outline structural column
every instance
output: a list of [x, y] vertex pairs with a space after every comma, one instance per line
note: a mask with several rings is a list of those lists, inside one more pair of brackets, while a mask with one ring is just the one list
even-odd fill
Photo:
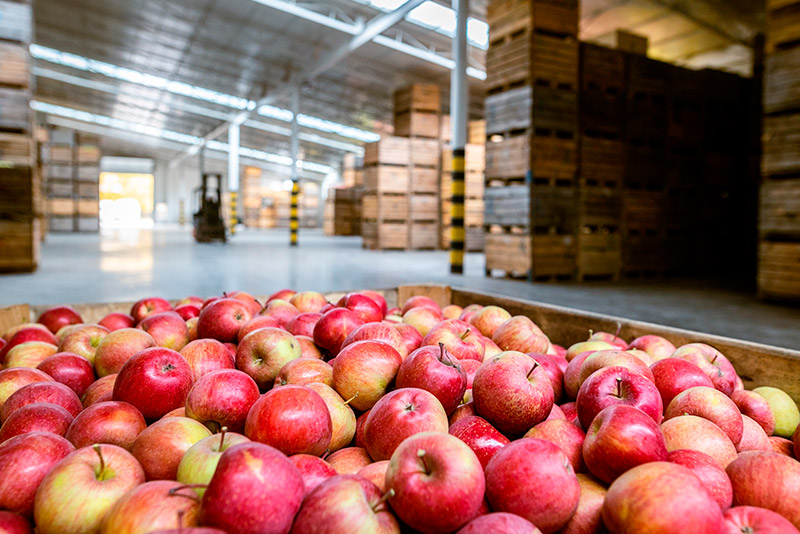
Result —
[[292, 183], [290, 213], [290, 246], [297, 246], [298, 240], [298, 230], [299, 226], [298, 207], [299, 190], [298, 169], [299, 135], [299, 128], [297, 118], [299, 107], [299, 99], [300, 97], [299, 88], [294, 88], [291, 95], [291, 108], [292, 114], [290, 151], [291, 149], [291, 179]]
[[234, 123], [229, 126], [228, 133], [228, 189], [230, 197], [230, 215], [229, 226], [231, 234], [235, 234], [236, 226], [238, 222], [238, 199], [240, 178], [239, 173], [240, 126], [239, 124]]
[[452, 0], [452, 7], [456, 11], [457, 23], [453, 44], [453, 54], [455, 61], [455, 66], [451, 73], [451, 92], [452, 164], [452, 187], [450, 257], [450, 272], [454, 274], [463, 274], [464, 253], [465, 247], [464, 207], [465, 191], [465, 148], [467, 132], [468, 90], [466, 71], [467, 65], [467, 34], [468, 0]]

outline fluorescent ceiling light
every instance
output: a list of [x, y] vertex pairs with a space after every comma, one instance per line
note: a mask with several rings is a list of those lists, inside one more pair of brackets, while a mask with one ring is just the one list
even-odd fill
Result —
[[[134, 122], [95, 114], [62, 106], [32, 100], [31, 106], [34, 110], [48, 114], [135, 133], [188, 145], [194, 145], [203, 141], [200, 137]], [[266, 152], [246, 147], [240, 147], [239, 151], [242, 156], [283, 166], [291, 167], [292, 161], [291, 157]], [[306, 161], [298, 161], [298, 167], [304, 170], [324, 174], [335, 172], [330, 166]], [[208, 149], [227, 153], [229, 149], [229, 144], [214, 140], [204, 143]]]
[[[115, 79], [157, 89], [239, 110], [251, 110], [257, 105], [254, 101], [141, 72], [31, 43], [30, 52], [34, 58], [83, 71], [100, 74]], [[380, 135], [375, 133], [316, 117], [298, 114], [298, 123], [302, 126], [355, 139], [364, 142], [374, 142], [380, 139]], [[292, 111], [272, 106], [261, 106], [258, 111], [259, 115], [290, 123], [292, 119]]]

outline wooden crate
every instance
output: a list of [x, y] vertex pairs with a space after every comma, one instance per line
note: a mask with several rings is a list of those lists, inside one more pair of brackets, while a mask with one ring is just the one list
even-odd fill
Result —
[[579, 63], [580, 81], [580, 129], [590, 135], [601, 136], [621, 137], [623, 132], [625, 101], [625, 54], [621, 51], [587, 43], [581, 43]]
[[780, 50], [795, 47], [800, 43], [800, 3], [793, 3], [777, 9], [772, 9], [767, 11], [767, 18], [765, 37], [766, 38], [765, 47], [767, 53], [773, 53]]
[[583, 231], [578, 234], [577, 241], [578, 254], [577, 259], [577, 275], [579, 280], [584, 281], [596, 279], [617, 279], [620, 273], [621, 265], [621, 245], [619, 232], [603, 229], [596, 231]]
[[573, 137], [578, 129], [578, 92], [574, 89], [563, 90], [559, 88], [549, 87], [534, 87], [533, 96], [532, 124], [536, 131], [549, 130], [561, 137]]
[[70, 217], [74, 215], [75, 211], [75, 204], [72, 198], [48, 198], [46, 204], [46, 212], [48, 216], [61, 216]]
[[[74, 192], [78, 197], [86, 199], [92, 199], [96, 200], [99, 199], [99, 186], [97, 182], [85, 181], [74, 181]], [[260, 207], [260, 200], [256, 207]]]
[[486, 260], [485, 269], [490, 276], [496, 270], [503, 271], [506, 276], [522, 278], [527, 278], [531, 271], [531, 243], [530, 236], [526, 234], [488, 233], [485, 237], [485, 254]]
[[439, 186], [439, 172], [437, 168], [423, 167], [410, 167], [408, 170], [410, 181], [407, 190], [413, 193], [437, 193]]
[[422, 194], [414, 194], [407, 197], [409, 210], [409, 219], [413, 221], [435, 221], [439, 220], [440, 210], [438, 195]]
[[364, 186], [365, 192], [372, 193], [406, 193], [409, 189], [409, 168], [406, 166], [399, 166], [380, 165], [365, 168], [365, 182]]
[[25, 220], [8, 220], [0, 218], [0, 248], [3, 252], [0, 256], [0, 272], [34, 272], [38, 266], [40, 245], [41, 239], [39, 218], [30, 217]]
[[[467, 171], [465, 174], [465, 198], [470, 199], [483, 199], [485, 187], [484, 180], [484, 173], [476, 171]], [[442, 201], [449, 201], [452, 196], [452, 178], [451, 173], [447, 172], [441, 175], [440, 187], [440, 191], [439, 195]]]
[[[465, 145], [465, 173], [483, 173], [486, 167], [485, 144], [470, 144]], [[442, 171], [443, 175], [448, 174], [452, 172], [452, 151], [449, 147], [445, 147], [442, 151]]]
[[764, 112], [771, 113], [800, 108], [800, 47], [797, 47], [776, 52], [765, 59], [764, 85]]
[[582, 136], [580, 144], [579, 172], [582, 185], [597, 186], [617, 186], [622, 183], [625, 169], [624, 145], [621, 141], [596, 137]]
[[665, 243], [657, 231], [653, 229], [622, 235], [621, 262], [621, 275], [630, 278], [649, 278], [665, 276], [670, 270], [666, 258], [671, 254], [665, 247]]
[[410, 138], [410, 152], [409, 165], [420, 167], [438, 167], [441, 156], [440, 143], [438, 139], [415, 138]]
[[758, 287], [760, 297], [765, 299], [800, 300], [800, 242], [762, 241], [759, 246]]
[[[465, 227], [465, 252], [483, 252], [485, 247], [485, 236], [483, 226], [469, 226]], [[443, 225], [441, 231], [440, 248], [447, 251], [450, 247], [451, 228], [447, 225]]]
[[486, 270], [488, 275], [495, 275], [497, 270], [507, 277], [526, 278], [536, 281], [573, 278], [575, 271], [575, 238], [571, 235], [540, 235], [493, 233], [488, 233], [485, 237]]
[[79, 199], [75, 202], [76, 206], [77, 215], [80, 217], [99, 217], [99, 203], [97, 199]]
[[486, 131], [487, 135], [510, 133], [519, 130], [526, 130], [531, 126], [533, 93], [533, 87], [525, 86], [499, 93], [487, 96], [485, 101]]
[[409, 139], [404, 137], [383, 136], [380, 141], [373, 143], [369, 143], [365, 145], [364, 161], [365, 166], [382, 164], [395, 165], [408, 165], [409, 157]]
[[439, 242], [439, 223], [436, 221], [413, 221], [408, 224], [409, 230], [409, 237], [408, 248], [411, 250], [433, 250], [438, 248]]
[[765, 116], [763, 124], [763, 144], [762, 171], [764, 175], [770, 176], [788, 174], [796, 174], [800, 172], [800, 113], [795, 114], [783, 114], [775, 116]]
[[533, 0], [493, 0], [487, 4], [487, 19], [490, 29], [490, 38], [494, 39], [499, 35], [503, 35], [516, 31], [522, 26], [530, 26], [537, 30], [541, 30], [562, 35], [578, 36], [578, 0], [553, 0], [549, 1]]
[[0, 0], [0, 29], [0, 39], [9, 41], [13, 41], [23, 43], [30, 43], [32, 39], [33, 22], [32, 21], [32, 8], [30, 3], [10, 0]]
[[0, 84], [7, 86], [25, 88], [29, 87], [31, 79], [30, 66], [30, 55], [26, 46], [16, 43], [0, 42]]
[[647, 56], [648, 50], [648, 37], [636, 34], [623, 30], [618, 29], [616, 32], [616, 48], [624, 52], [643, 56]]
[[571, 185], [576, 178], [578, 157], [577, 150], [577, 140], [573, 138], [562, 137], [551, 131], [542, 132], [538, 131], [530, 139], [530, 165], [533, 183], [537, 185], [547, 185], [564, 186]]
[[651, 230], [659, 230], [664, 228], [665, 206], [667, 202], [666, 191], [648, 191], [626, 190], [622, 192], [621, 201], [622, 210], [621, 219], [621, 226], [624, 238], [641, 236]]
[[663, 148], [654, 148], [650, 146], [627, 144], [625, 148], [625, 171], [623, 181], [625, 187], [629, 189], [661, 189], [665, 187], [667, 166], [666, 153]]
[[31, 127], [31, 118], [29, 104], [31, 99], [29, 91], [25, 89], [10, 88], [0, 87], [0, 130], [20, 133], [25, 132], [29, 132]]
[[513, 227], [538, 234], [556, 233], [565, 234], [574, 232], [576, 215], [574, 189], [569, 187], [560, 187], [515, 185], [506, 187], [494, 187], [485, 189], [485, 203], [484, 224], [506, 228]]
[[90, 164], [94, 166], [98, 165], [100, 160], [100, 150], [98, 146], [92, 145], [82, 145], [77, 147], [77, 162], [80, 164]]
[[472, 120], [468, 122], [467, 137], [467, 144], [476, 144], [483, 145], [486, 140], [486, 120]]
[[525, 133], [518, 135], [508, 135], [496, 140], [490, 140], [486, 146], [486, 181], [495, 179], [525, 181], [530, 165], [530, 136]]
[[26, 134], [0, 133], [0, 159], [6, 165], [10, 164], [14, 166], [33, 166], [34, 150], [32, 138]]
[[368, 249], [379, 250], [404, 250], [408, 248], [409, 234], [409, 226], [406, 222], [400, 223], [381, 223], [377, 221], [364, 219], [362, 225], [363, 247]]
[[59, 164], [72, 164], [74, 150], [72, 146], [66, 145], [49, 145], [47, 148], [46, 159], [48, 163]]
[[73, 177], [73, 168], [70, 164], [51, 163], [47, 162], [43, 167], [43, 172], [45, 179], [49, 180], [53, 179], [62, 180], [71, 180]]
[[618, 188], [581, 186], [577, 192], [577, 206], [579, 222], [582, 232], [591, 231], [591, 233], [618, 232], [621, 220], [622, 200], [621, 190]]
[[419, 137], [437, 140], [440, 134], [439, 116], [438, 112], [409, 111], [395, 114], [394, 119], [394, 133], [396, 136], [409, 137]]
[[397, 114], [409, 111], [422, 111], [438, 113], [441, 109], [440, 96], [441, 91], [438, 85], [428, 84], [417, 83], [394, 92], [394, 113]]
[[361, 214], [364, 219], [371, 219], [385, 221], [395, 221], [406, 222], [409, 218], [409, 197], [404, 194], [372, 194], [368, 193], [363, 195], [362, 200], [362, 209]]
[[759, 231], [763, 237], [779, 236], [800, 238], [800, 177], [782, 180], [764, 180], [760, 186]]
[[33, 170], [28, 167], [12, 167], [8, 168], [0, 168], [0, 218], [11, 220], [18, 220], [25, 221], [36, 215], [36, 193]]

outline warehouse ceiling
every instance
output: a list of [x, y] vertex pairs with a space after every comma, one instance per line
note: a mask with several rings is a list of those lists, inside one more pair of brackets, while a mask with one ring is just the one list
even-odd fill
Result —
[[[250, 102], [281, 88], [353, 36], [347, 31], [383, 13], [367, 0], [330, 0], [315, 4], [275, 0], [36, 0], [35, 13], [37, 101], [52, 105], [47, 112], [64, 117], [76, 110], [94, 114], [70, 119], [105, 124], [104, 132], [125, 131], [115, 142], [106, 142], [106, 153], [134, 152], [172, 158], [194, 137], [202, 137]], [[337, 168], [345, 151], [358, 151], [371, 132], [391, 133], [391, 95], [393, 90], [415, 80], [440, 84], [445, 102], [449, 83], [450, 39], [443, 34], [405, 19], [301, 88], [301, 156], [304, 161]], [[650, 37], [650, 56], [695, 68], [710, 66], [749, 75], [754, 37], [763, 27], [763, 2], [742, 0], [582, 0], [581, 38], [612, 46], [617, 27]], [[263, 152], [266, 158], [278, 161], [289, 156], [288, 98], [279, 98], [242, 129], [242, 145]], [[481, 116], [484, 85], [480, 79], [486, 53], [478, 47], [470, 46], [472, 116]], [[484, 21], [487, 0], [471, 0], [471, 16]], [[129, 134], [140, 131], [152, 138], [140, 144]], [[392, 2], [372, 2], [384, 7]]]

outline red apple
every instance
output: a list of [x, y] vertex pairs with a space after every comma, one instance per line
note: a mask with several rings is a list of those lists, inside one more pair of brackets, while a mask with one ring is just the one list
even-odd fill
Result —
[[12, 413], [24, 406], [35, 403], [50, 403], [58, 405], [64, 408], [74, 417], [78, 415], [82, 408], [80, 400], [72, 390], [63, 384], [53, 381], [43, 381], [29, 384], [21, 388], [8, 397], [0, 412], [0, 423], [4, 423]]
[[200, 503], [196, 492], [175, 481], [163, 480], [146, 482], [137, 486], [120, 497], [109, 510], [102, 524], [99, 534], [124, 534], [151, 533], [166, 529], [176, 529], [180, 527], [184, 532], [197, 525], [200, 512]]
[[10, 415], [0, 428], [0, 443], [8, 440], [15, 436], [33, 432], [49, 432], [63, 437], [74, 416], [61, 406], [50, 403], [34, 403], [23, 406]]
[[564, 372], [564, 392], [569, 399], [576, 399], [579, 390], [582, 383], [579, 378], [580, 370], [582, 365], [585, 361], [594, 351], [587, 351], [577, 355], [570, 360]]
[[214, 339], [205, 338], [192, 341], [183, 347], [180, 352], [188, 364], [192, 372], [193, 381], [197, 381], [204, 375], [210, 372], [225, 369], [234, 369], [234, 359], [225, 345]]
[[724, 511], [725, 527], [724, 534], [739, 534], [743, 533], [762, 534], [798, 534], [800, 531], [790, 522], [782, 516], [770, 510], [763, 508], [748, 506], [737, 506]]
[[654, 377], [647, 364], [637, 357], [625, 351], [611, 350], [601, 350], [593, 353], [585, 359], [581, 366], [578, 379], [580, 385], [590, 376], [595, 372], [601, 369], [611, 367], [623, 367], [646, 378], [652, 383], [654, 383]]
[[501, 449], [511, 442], [487, 421], [481, 417], [468, 415], [452, 423], [449, 428], [449, 433], [465, 442], [475, 453], [479, 460], [484, 469], [491, 458]]
[[116, 377], [113, 393], [113, 400], [127, 402], [136, 407], [147, 420], [156, 420], [168, 412], [183, 405], [192, 385], [192, 371], [181, 354], [170, 349], [155, 347], [138, 352], [125, 363]]
[[99, 377], [117, 373], [131, 356], [145, 349], [157, 346], [156, 342], [150, 334], [142, 329], [130, 328], [125, 328], [111, 332], [105, 336], [98, 346], [94, 358], [94, 366]]
[[782, 454], [791, 458], [795, 458], [794, 446], [792, 441], [778, 436], [770, 436], [769, 439], [772, 446], [773, 452], [777, 453]]
[[338, 355], [343, 343], [349, 334], [355, 330], [365, 322], [355, 313], [346, 308], [336, 308], [327, 312], [319, 319], [314, 328], [313, 338], [316, 345], [329, 351], [332, 356]]
[[248, 293], [241, 291], [235, 291], [233, 292], [226, 292], [222, 295], [226, 298], [230, 298], [238, 300], [246, 306], [253, 317], [260, 312], [263, 306], [258, 300]]
[[289, 289], [283, 289], [278, 291], [273, 294], [268, 298], [267, 303], [277, 299], [289, 301], [293, 295], [297, 293], [295, 290]]
[[360, 469], [356, 474], [359, 476], [368, 480], [376, 485], [383, 495], [385, 492], [385, 483], [386, 473], [390, 462], [386, 460], [372, 463]]
[[148, 480], [175, 480], [180, 462], [185, 452], [195, 443], [206, 437], [211, 436], [211, 432], [199, 422], [185, 417], [170, 417], [154, 423], [141, 432], [132, 445], [131, 452], [141, 464]]
[[628, 346], [628, 348], [641, 350], [647, 353], [657, 361], [670, 357], [675, 352], [676, 348], [673, 344], [661, 336], [653, 335], [644, 335], [633, 340]]
[[569, 403], [565, 403], [559, 406], [563, 413], [566, 420], [570, 421], [579, 426], [576, 402], [570, 402]]
[[427, 335], [429, 331], [439, 323], [442, 319], [441, 311], [425, 306], [421, 306], [410, 309], [402, 315], [402, 322], [415, 328], [423, 336]]
[[83, 396], [87, 389], [95, 380], [94, 370], [88, 360], [78, 355], [69, 353], [58, 353], [49, 357], [37, 366], [37, 369], [51, 376], [54, 381], [64, 384], [74, 391], [79, 397]]
[[332, 434], [328, 450], [335, 451], [343, 448], [352, 442], [356, 431], [356, 417], [352, 409], [348, 406], [349, 402], [344, 400], [338, 393], [329, 386], [322, 383], [317, 382], [308, 384], [305, 386], [319, 394], [325, 402], [330, 414], [332, 425]]
[[189, 333], [189, 342], [193, 341], [197, 339], [197, 323], [200, 317], [193, 317], [186, 321], [187, 328]]
[[371, 410], [367, 410], [357, 417], [356, 426], [356, 433], [354, 437], [353, 445], [357, 447], [366, 448], [366, 445], [364, 441], [364, 432], [366, 421]]
[[742, 453], [727, 466], [726, 471], [731, 481], [733, 492], [733, 506], [754, 506], [768, 509], [779, 514], [791, 522], [796, 528], [800, 528], [800, 462], [773, 452], [750, 451]]
[[89, 387], [81, 400], [84, 408], [99, 402], [111, 401], [113, 396], [113, 391], [117, 375], [118, 374], [112, 374], [98, 379], [93, 383]]
[[556, 420], [567, 420], [565, 415], [562, 409], [558, 405], [554, 404], [552, 409], [545, 421]]
[[542, 439], [549, 441], [557, 445], [567, 457], [575, 472], [586, 471], [586, 467], [583, 460], [583, 451], [585, 436], [584, 432], [574, 424], [564, 419], [545, 420], [532, 428], [522, 437]]
[[589, 336], [588, 341], [602, 341], [610, 344], [615, 346], [622, 350], [628, 350], [630, 347], [628, 343], [623, 339], [619, 337], [619, 331], [613, 334], [608, 332], [597, 331], [599, 332], [594, 332]]
[[305, 291], [294, 294], [288, 301], [297, 308], [300, 313], [318, 313], [320, 309], [327, 304], [327, 299], [321, 293], [314, 291]]
[[696, 450], [708, 454], [724, 469], [728, 464], [736, 458], [736, 449], [727, 434], [715, 424], [708, 420], [700, 417], [688, 415], [673, 418], [662, 423], [661, 428], [667, 443], [667, 448], [670, 452], [675, 450], [684, 449]]
[[246, 335], [255, 330], [266, 327], [277, 328], [283, 328], [279, 322], [274, 318], [269, 316], [257, 315], [240, 327], [237, 337], [239, 343], [243, 340]]
[[499, 512], [480, 516], [472, 520], [456, 533], [459, 534], [483, 534], [489, 532], [496, 534], [541, 534], [540, 530], [527, 520], [517, 515], [507, 513]]
[[184, 305], [193, 305], [199, 308], [202, 308], [204, 304], [204, 299], [197, 296], [187, 296], [177, 301], [176, 306], [177, 307]]
[[373, 407], [385, 393], [394, 380], [403, 359], [396, 350], [387, 344], [380, 341], [359, 341], [345, 347], [339, 354], [333, 362], [332, 386], [343, 398], [348, 399], [352, 398], [350, 405], [356, 410], [365, 411]]
[[11, 337], [9, 341], [4, 343], [0, 350], [0, 365], [4, 362], [7, 354], [10, 350], [20, 344], [32, 341], [42, 342], [57, 346], [58, 342], [53, 334], [44, 328], [37, 328], [29, 327], [18, 331]]
[[451, 304], [442, 308], [442, 314], [444, 319], [459, 319], [463, 311], [463, 308], [457, 305]]
[[475, 313], [470, 319], [469, 324], [476, 328], [482, 335], [491, 339], [497, 328], [512, 317], [510, 313], [501, 307], [491, 305], [483, 308]]
[[693, 415], [707, 419], [721, 428], [728, 436], [734, 445], [738, 445], [742, 437], [743, 425], [741, 413], [735, 404], [728, 396], [712, 387], [695, 386], [679, 394], [670, 402], [665, 411], [665, 419], [669, 420], [676, 417], [688, 415]]
[[527, 317], [523, 316], [514, 316], [497, 327], [493, 334], [492, 339], [502, 350], [506, 351], [511, 350], [526, 353], [546, 353], [550, 343], [547, 337], [536, 324]]
[[554, 391], [554, 398], [555, 402], [560, 402], [563, 392], [563, 372], [555, 357], [545, 354], [528, 353], [529, 356], [540, 365], [541, 365], [549, 377]]
[[405, 315], [410, 309], [417, 307], [426, 307], [440, 313], [441, 315], [441, 309], [438, 303], [430, 297], [418, 295], [410, 297], [404, 304], [404, 305], [400, 312], [401, 315]]
[[365, 467], [369, 465], [373, 462], [366, 449], [359, 447], [348, 447], [339, 450], [326, 457], [326, 460], [334, 469], [339, 475], [355, 474]]
[[[322, 313], [311, 312], [299, 313], [287, 323], [286, 328], [287, 331], [294, 335], [304, 335], [309, 337], [313, 336], [314, 327], [319, 319], [322, 317]], [[268, 318], [268, 316], [264, 316], [263, 317]]]
[[77, 449], [98, 443], [112, 444], [130, 450], [135, 440], [146, 427], [146, 423], [140, 412], [133, 406], [124, 402], [107, 401], [95, 403], [82, 411], [74, 420], [67, 431], [65, 436]]
[[45, 326], [51, 333], [55, 334], [64, 326], [83, 323], [81, 316], [75, 309], [69, 306], [59, 306], [48, 309], [41, 314], [37, 320], [37, 322]]
[[700, 480], [723, 511], [731, 506], [733, 495], [731, 483], [726, 473], [713, 458], [706, 454], [695, 450], [683, 449], [669, 452], [668, 460], [691, 470]]
[[768, 436], [772, 435], [775, 429], [775, 418], [769, 404], [763, 397], [752, 391], [739, 390], [732, 393], [730, 398], [737, 406], [743, 415], [750, 417], [757, 422]]
[[185, 304], [175, 308], [174, 312], [178, 314], [184, 321], [188, 321], [190, 319], [195, 318], [199, 316], [201, 310], [199, 306], [189, 304]]
[[[177, 475], [177, 481], [190, 485], [207, 485], [213, 476], [222, 455], [227, 449], [241, 443], [251, 443], [248, 438], [240, 434], [228, 432], [224, 428], [221, 433], [206, 437], [198, 441], [189, 447], [183, 455], [178, 466]], [[205, 488], [195, 487], [197, 493], [201, 498], [205, 492]]]
[[282, 328], [286, 328], [289, 322], [300, 313], [292, 304], [287, 301], [278, 299], [269, 302], [265, 308], [260, 313], [260, 315], [272, 317], [273, 319], [277, 320]]
[[480, 367], [482, 362], [475, 360], [468, 359], [462, 360], [459, 363], [461, 367], [464, 371], [467, 379], [466, 386], [466, 390], [471, 390], [473, 383], [475, 375]]
[[410, 352], [407, 352], [407, 347], [402, 335], [394, 326], [375, 322], [377, 323], [367, 323], [357, 328], [349, 334], [342, 344], [342, 349], [351, 344], [358, 341], [371, 340], [384, 342], [395, 348], [402, 358], [406, 358]]
[[658, 361], [651, 366], [655, 384], [660, 393], [664, 407], [668, 406], [675, 396], [691, 387], [700, 386], [713, 387], [713, 384], [705, 372], [693, 363], [685, 360], [671, 358], [667, 358]]
[[337, 475], [336, 470], [325, 461], [318, 457], [306, 454], [297, 454], [288, 458], [300, 472], [303, 479], [305, 492], [306, 496], [322, 483], [327, 480]]
[[387, 304], [384, 296], [380, 293], [376, 291], [372, 290], [363, 290], [358, 292], [372, 299], [379, 307], [381, 311], [382, 317], [386, 316], [388, 311]]
[[461, 313], [458, 318], [463, 321], [470, 322], [471, 318], [475, 314], [483, 308], [483, 306], [478, 304], [470, 304], [463, 308]]
[[607, 488], [589, 475], [578, 472], [577, 476], [581, 491], [578, 507], [570, 520], [561, 530], [559, 534], [591, 534], [607, 532], [603, 524], [602, 515], [602, 510]]
[[773, 448], [768, 436], [757, 422], [745, 415], [742, 415], [743, 427], [743, 431], [741, 440], [736, 446], [738, 452], [758, 450], [764, 451], [773, 452]]
[[577, 397], [576, 406], [579, 420], [582, 428], [588, 429], [592, 421], [599, 412], [609, 406], [622, 404], [632, 406], [641, 410], [649, 416], [657, 424], [661, 422], [663, 408], [660, 395], [656, 387], [652, 382], [638, 374], [624, 367], [604, 367], [593, 374], [582, 384]]
[[420, 388], [432, 393], [441, 403], [448, 415], [454, 411], [461, 402], [467, 385], [467, 377], [458, 360], [451, 358], [443, 343], [438, 346], [424, 346], [411, 353], [401, 364], [397, 373], [396, 384], [397, 388]]
[[[451, 426], [460, 420], [464, 418], [469, 416], [473, 416], [477, 415], [474, 408], [474, 404], [471, 399], [469, 401], [460, 405], [449, 417], [448, 421]], [[471, 393], [471, 389], [467, 391]]]
[[419, 330], [412, 325], [400, 322], [391, 326], [400, 333], [405, 347], [406, 353], [409, 354], [421, 346], [423, 337]]
[[5, 511], [0, 511], [0, 531], [4, 534], [32, 534], [32, 530], [30, 525], [24, 517], [16, 513]]
[[486, 480], [486, 494], [493, 510], [516, 514], [530, 521], [546, 534], [555, 532], [570, 520], [578, 506], [580, 495], [580, 486], [568, 459], [554, 443], [540, 439], [524, 438], [513, 442], [502, 449], [491, 459], [485, 470]]
[[155, 341], [156, 345], [178, 351], [182, 349], [189, 341], [189, 332], [184, 318], [174, 311], [169, 311], [150, 315], [137, 324], [137, 328], [141, 329], [150, 334]]
[[303, 357], [287, 362], [280, 370], [274, 382], [275, 387], [288, 384], [303, 385], [318, 382], [331, 386], [332, 382], [332, 375], [333, 371], [331, 365], [321, 360], [314, 358]]
[[147, 317], [155, 314], [172, 310], [172, 307], [169, 302], [162, 298], [156, 297], [149, 297], [138, 301], [132, 306], [130, 314], [133, 318], [135, 323], [137, 324]]
[[307, 336], [300, 335], [294, 336], [301, 348], [301, 357], [305, 358], [323, 360], [323, 355], [318, 346], [314, 342], [313, 338]]
[[131, 328], [136, 325], [133, 317], [127, 314], [115, 312], [107, 315], [102, 319], [98, 321], [98, 325], [105, 327], [111, 332], [124, 328]]
[[17, 345], [10, 349], [5, 358], [4, 364], [7, 369], [24, 367], [29, 368], [35, 368], [43, 361], [59, 351], [57, 347], [47, 342], [35, 341], [29, 341]]
[[457, 319], [448, 319], [440, 322], [430, 329], [423, 339], [422, 346], [437, 345], [443, 344], [448, 351], [457, 359], [471, 359], [483, 361], [485, 348], [481, 340], [481, 335], [468, 324]]
[[83, 325], [73, 331], [61, 339], [57, 352], [69, 352], [77, 354], [84, 357], [94, 365], [97, 348], [109, 332], [107, 328], [97, 325]]
[[447, 432], [449, 427], [447, 416], [441, 404], [432, 393], [417, 388], [404, 388], [388, 393], [375, 404], [370, 413], [366, 422], [364, 439], [370, 456], [377, 461], [389, 459], [401, 443], [407, 438], [417, 433], [432, 431]]
[[197, 329], [198, 338], [211, 338], [223, 342], [232, 342], [237, 340], [240, 328], [250, 320], [252, 315], [245, 305], [241, 301], [230, 298], [223, 298], [215, 301], [203, 308], [198, 318]]
[[727, 358], [711, 346], [701, 343], [692, 343], [680, 347], [673, 353], [671, 357], [685, 360], [694, 363], [704, 371], [711, 380], [715, 388], [729, 396], [734, 390], [736, 382], [736, 373], [733, 367]]
[[186, 417], [197, 420], [205, 425], [214, 433], [219, 432], [221, 428], [225, 427], [232, 432], [241, 433], [244, 429], [245, 422], [250, 409], [260, 395], [258, 387], [253, 379], [243, 372], [232, 369], [223, 369], [203, 375], [192, 387], [186, 399], [185, 409]]
[[301, 357], [301, 350], [299, 344], [293, 336], [285, 330], [267, 327], [256, 330], [247, 335], [238, 346], [236, 350], [236, 367], [251, 376], [262, 391], [272, 387], [281, 368], [287, 363]]
[[33, 328], [41, 330], [45, 332], [49, 332], [52, 334], [47, 327], [39, 323], [21, 323], [6, 329], [2, 334], [2, 339], [6, 342], [10, 341], [13, 336], [20, 331], [29, 328]]

